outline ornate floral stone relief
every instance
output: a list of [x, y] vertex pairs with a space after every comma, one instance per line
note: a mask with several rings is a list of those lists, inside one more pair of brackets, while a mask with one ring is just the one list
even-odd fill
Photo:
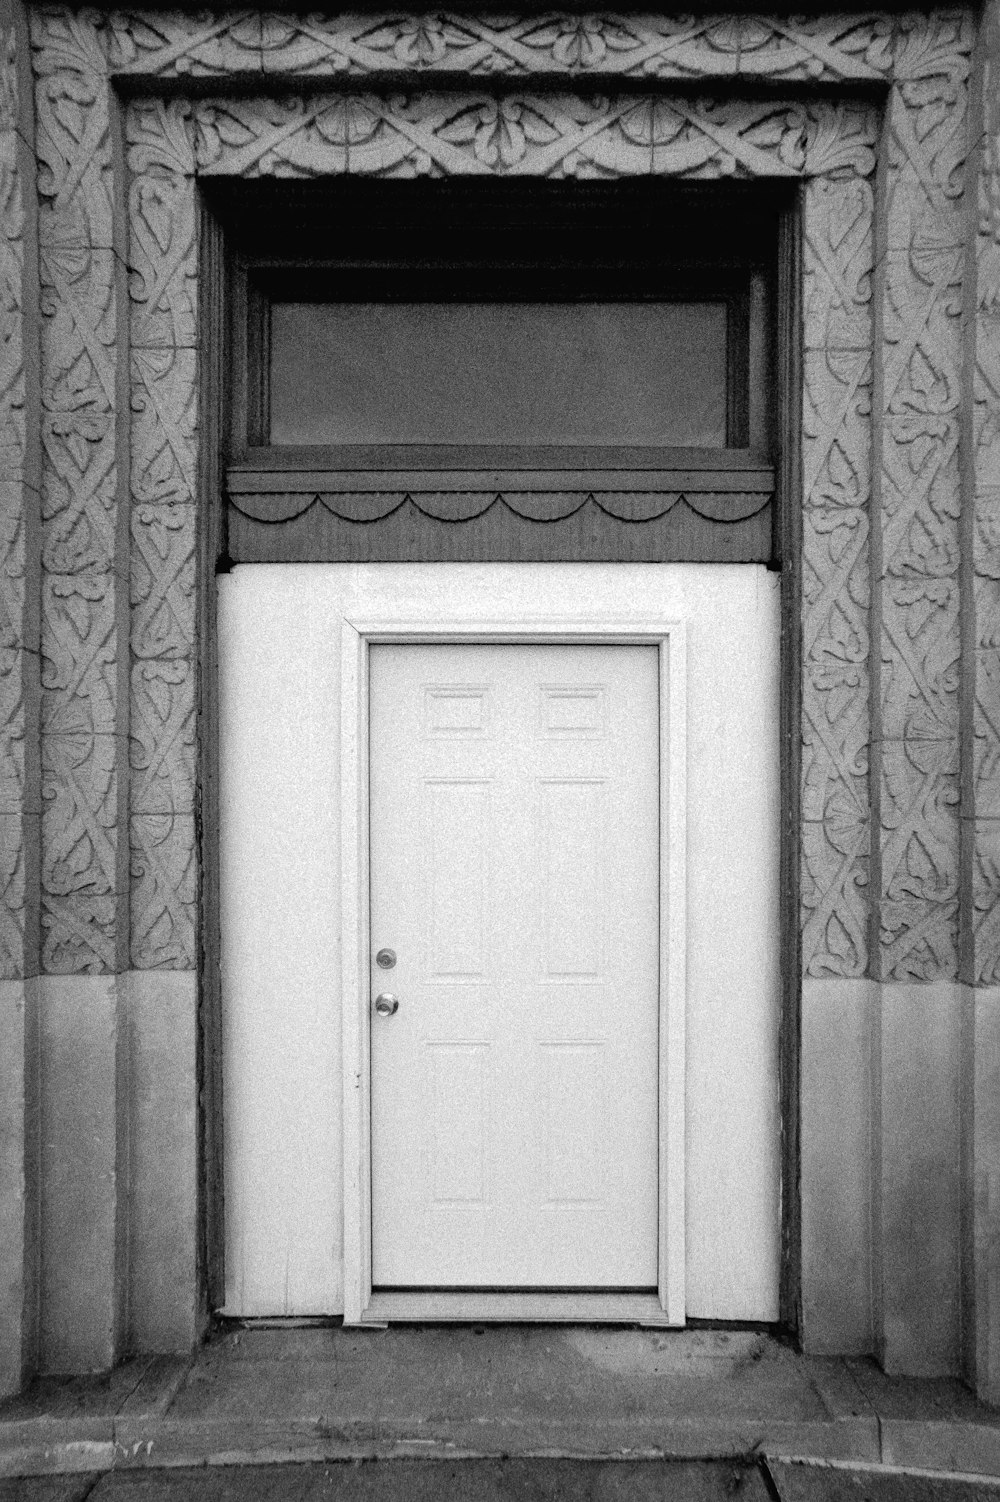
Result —
[[967, 849], [973, 865], [974, 918], [968, 979], [977, 984], [1000, 985], [1000, 94], [1000, 7], [993, 1], [984, 7], [982, 46], [983, 153], [977, 188], [975, 348], [972, 436], [974, 473], [965, 493], [973, 514], [965, 537], [971, 540], [971, 557], [965, 560], [971, 578], [965, 586], [973, 591], [975, 661], [971, 713], [973, 740], [970, 771], [972, 815], [967, 826]]
[[958, 773], [960, 424], [965, 223], [962, 171], [967, 150], [967, 88], [971, 35], [960, 17], [939, 36], [910, 25], [902, 30], [900, 64], [910, 71], [889, 93], [885, 149], [885, 248], [880, 281], [881, 337], [877, 344], [880, 533], [875, 554], [880, 622], [877, 737], [881, 748], [880, 781], [874, 795], [881, 825], [880, 975], [889, 980], [926, 980], [957, 975], [959, 866]]
[[23, 290], [26, 270], [32, 271], [25, 198], [31, 182], [27, 143], [19, 133], [23, 127], [14, 26], [0, 33], [0, 475], [0, 979], [32, 975], [37, 965], [37, 933], [32, 933], [32, 908], [37, 909], [37, 895], [31, 891], [35, 874], [40, 787], [37, 747], [38, 677], [34, 595], [37, 591], [37, 529], [32, 521], [38, 500], [30, 491], [33, 475], [29, 441], [25, 340], [33, 325], [26, 321]]
[[127, 785], [119, 751], [127, 730], [127, 532], [119, 495], [125, 455], [119, 418], [124, 390], [121, 350], [124, 281], [120, 223], [115, 220], [115, 114], [107, 83], [102, 36], [91, 15], [54, 9], [31, 11], [38, 167], [42, 334], [42, 548], [42, 749], [43, 783], [42, 878], [43, 968], [48, 972], [122, 969], [126, 926], [127, 857], [123, 819]]
[[126, 114], [126, 159], [129, 179], [132, 563], [131, 578], [130, 829], [132, 890], [131, 961], [136, 968], [192, 968], [195, 961], [196, 843], [195, 816], [195, 569], [197, 429], [197, 315], [196, 210], [188, 106], [180, 101], [139, 101]]
[[876, 12], [805, 19], [763, 16], [545, 15], [515, 20], [445, 14], [298, 16], [269, 12], [194, 18], [182, 13], [124, 12], [111, 18], [111, 60], [116, 72], [161, 78], [231, 74], [318, 78], [425, 73], [514, 78], [557, 76], [637, 77], [669, 80], [776, 79], [786, 82], [878, 82], [892, 71], [892, 21]]
[[[752, 18], [548, 17], [516, 21], [445, 17], [117, 14], [98, 24], [80, 12], [36, 12], [35, 54], [46, 312], [46, 641], [52, 741], [66, 714], [79, 731], [48, 771], [49, 809], [67, 822], [50, 870], [80, 914], [117, 880], [124, 766], [115, 760], [98, 776], [97, 737], [124, 731], [119, 676], [120, 588], [124, 543], [117, 468], [125, 437], [110, 396], [122, 381], [114, 195], [128, 193], [131, 406], [131, 656], [132, 963], [178, 965], [193, 963], [193, 597], [196, 441], [196, 174], [445, 173], [760, 175], [805, 178], [806, 330], [804, 413], [804, 961], [811, 974], [861, 975], [869, 964], [869, 774], [880, 819], [881, 971], [900, 979], [954, 972], [956, 861], [953, 754], [956, 741], [957, 588], [955, 538], [965, 92], [972, 27], [965, 11], [896, 17]], [[855, 96], [795, 95], [798, 83], [889, 85], [889, 126], [876, 201], [874, 107]], [[46, 950], [49, 969], [111, 963], [106, 925], [99, 940], [65, 936]], [[702, 80], [709, 98], [615, 93], [615, 79]], [[128, 75], [127, 181], [114, 171], [115, 104], [108, 77]], [[225, 97], [142, 98], [141, 77], [180, 91], [186, 76], [227, 80]], [[432, 93], [410, 81], [437, 73], [498, 80], [488, 92]], [[875, 659], [883, 753], [869, 770], [869, 663]], [[523, 92], [518, 79], [587, 79], [587, 94]], [[255, 76], [313, 88], [305, 94], [231, 87]], [[371, 79], [364, 95], [331, 92], [339, 76]], [[877, 587], [879, 638], [869, 642], [870, 584]], [[756, 81], [789, 86], [777, 95], [748, 93]], [[869, 553], [873, 496], [878, 501], [876, 544]]]
[[808, 974], [860, 975], [865, 972], [868, 952], [869, 812], [869, 526], [871, 489], [873, 186], [867, 178], [816, 179], [807, 185], [804, 201], [805, 276], [804, 451], [802, 546], [803, 630], [803, 964]]
[[842, 170], [866, 175], [874, 169], [875, 112], [869, 104], [736, 99], [690, 101], [653, 96], [583, 97], [572, 95], [323, 95], [288, 100], [210, 99], [193, 104], [196, 167], [202, 174], [304, 176], [349, 173], [404, 177], [447, 174], [614, 177], [659, 174], [682, 177], [767, 176], [798, 177]]
[[[517, 95], [319, 95], [278, 100], [259, 96], [198, 99], [191, 104], [195, 167], [202, 175], [463, 174], [744, 176], [775, 175], [811, 178], [807, 232], [809, 327], [815, 334], [815, 358], [808, 368], [806, 401], [816, 421], [805, 425], [811, 580], [810, 646], [815, 709], [807, 783], [816, 813], [808, 836], [806, 940], [810, 967], [817, 973], [862, 974], [866, 963], [867, 799], [867, 516], [870, 487], [872, 192], [878, 117], [871, 104], [737, 99], [694, 101], [637, 96]], [[129, 142], [144, 140], [146, 156], [164, 158], [147, 144], [157, 130], [167, 139], [180, 123], [158, 104], [135, 106], [129, 126]], [[170, 150], [178, 177], [189, 170], [177, 148]], [[174, 233], [164, 228], [158, 243], [165, 246]]]

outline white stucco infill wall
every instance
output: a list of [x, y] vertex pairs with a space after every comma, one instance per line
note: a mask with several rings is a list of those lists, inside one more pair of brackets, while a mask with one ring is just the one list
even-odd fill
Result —
[[702, 565], [452, 565], [243, 565], [220, 579], [223, 1032], [226, 1163], [226, 1314], [339, 1314], [343, 1309], [340, 891], [340, 668], [342, 621], [385, 611], [456, 618], [470, 599], [493, 602], [496, 619], [537, 623], [598, 611], [609, 619], [664, 617], [685, 622], [688, 643], [687, 836], [686, 1276], [688, 1317], [776, 1320], [780, 1231], [778, 1086], [779, 954], [779, 591], [776, 576], [761, 567]]

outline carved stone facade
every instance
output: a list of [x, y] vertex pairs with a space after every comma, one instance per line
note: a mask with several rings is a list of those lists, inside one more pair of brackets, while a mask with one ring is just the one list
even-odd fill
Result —
[[[263, 16], [197, 22], [183, 15], [117, 14], [101, 25], [68, 11], [31, 11], [37, 101], [45, 423], [44, 499], [44, 971], [115, 971], [124, 967], [126, 874], [131, 876], [131, 965], [189, 969], [194, 955], [194, 516], [197, 450], [196, 178], [226, 176], [513, 174], [556, 176], [791, 176], [805, 182], [804, 808], [803, 957], [806, 974], [929, 980], [958, 974], [958, 520], [966, 111], [973, 24], [963, 12], [781, 23], [745, 18], [688, 23], [568, 18], [500, 26], [449, 18], [363, 24]], [[486, 92], [345, 92], [331, 78], [436, 72], [489, 76]], [[521, 78], [656, 79], [655, 94], [523, 93]], [[847, 80], [880, 84], [884, 102], [788, 93], [797, 82], [832, 86]], [[873, 851], [869, 834], [869, 715], [881, 754], [870, 797], [882, 833]], [[156, 94], [121, 104], [115, 78], [156, 81]], [[701, 79], [708, 98], [669, 93], [670, 80]], [[273, 92], [239, 95], [240, 78], [272, 76]], [[875, 190], [876, 144], [884, 117], [881, 191]], [[129, 694], [119, 641], [130, 631]], [[226, 81], [225, 96], [203, 95], [211, 77]], [[873, 491], [880, 520], [869, 551]], [[202, 80], [193, 98], [182, 91], [186, 76]], [[122, 483], [131, 454], [131, 506]], [[869, 612], [871, 570], [880, 584]]]
[[199, 890], [198, 598], [199, 472], [211, 415], [199, 411], [199, 179], [217, 176], [442, 175], [780, 177], [801, 182], [803, 277], [801, 555], [785, 564], [801, 585], [801, 969], [808, 981], [1000, 985], [1000, 103], [1000, 11], [989, 9], [979, 38], [971, 9], [788, 19], [762, 17], [560, 16], [498, 21], [456, 16], [296, 17], [282, 13], [88, 12], [42, 5], [28, 10], [34, 113], [18, 98], [30, 74], [22, 24], [9, 23], [0, 88], [0, 203], [6, 246], [1, 272], [0, 412], [4, 551], [0, 652], [4, 818], [2, 960], [5, 977], [196, 970]]

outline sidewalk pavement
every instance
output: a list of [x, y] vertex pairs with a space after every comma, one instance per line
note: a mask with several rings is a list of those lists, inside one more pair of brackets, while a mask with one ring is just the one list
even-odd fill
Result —
[[859, 1471], [762, 1460], [753, 1462], [576, 1460], [514, 1458], [503, 1460], [435, 1461], [431, 1460], [355, 1461], [247, 1466], [124, 1470], [68, 1477], [52, 1476], [0, 1481], [0, 1502], [996, 1502], [1000, 1492], [995, 1482], [972, 1482], [886, 1471]]
[[[395, 1327], [383, 1331], [256, 1327], [222, 1329], [191, 1358], [136, 1358], [101, 1376], [40, 1379], [25, 1395], [0, 1403], [0, 1477], [64, 1477], [55, 1490], [0, 1491], [0, 1501], [63, 1502], [88, 1494], [97, 1502], [163, 1502], [181, 1495], [209, 1499], [274, 1496], [358, 1498], [425, 1495], [416, 1481], [445, 1471], [395, 1467], [394, 1475], [411, 1478], [405, 1492], [365, 1490], [378, 1468], [331, 1465], [343, 1461], [489, 1462], [457, 1472], [459, 1489], [437, 1494], [478, 1500], [530, 1494], [499, 1489], [502, 1466], [531, 1458], [532, 1496], [614, 1499], [648, 1492], [616, 1491], [613, 1466], [647, 1462], [636, 1475], [677, 1480], [682, 1471], [650, 1462], [726, 1462], [743, 1495], [811, 1501], [820, 1496], [916, 1498], [937, 1478], [935, 1497], [948, 1477], [1000, 1478], [1000, 1414], [981, 1406], [959, 1380], [888, 1379], [872, 1361], [804, 1357], [764, 1332], [744, 1330], [653, 1331], [561, 1326]], [[163, 1467], [217, 1468], [179, 1492], [183, 1473]], [[545, 1491], [543, 1462], [576, 1481]], [[819, 1473], [826, 1464], [824, 1484], [840, 1491], [805, 1491]], [[972, 1489], [1000, 1502], [1000, 1489], [983, 1481]], [[604, 1463], [590, 1471], [565, 1469], [568, 1460]], [[896, 1470], [910, 1471], [904, 1491], [891, 1491]], [[701, 1464], [690, 1474], [710, 1479], [714, 1468]], [[688, 1496], [662, 1487], [648, 1496]], [[598, 1490], [579, 1490], [589, 1474]], [[692, 1497], [728, 1494], [695, 1490]]]

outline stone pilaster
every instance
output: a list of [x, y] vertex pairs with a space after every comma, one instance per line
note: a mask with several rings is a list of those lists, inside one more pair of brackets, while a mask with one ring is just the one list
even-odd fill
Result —
[[41, 328], [42, 443], [41, 720], [42, 754], [40, 1066], [41, 1086], [41, 1360], [46, 1370], [83, 1370], [109, 1366], [122, 1353], [125, 1335], [128, 1160], [127, 1052], [122, 974], [128, 967], [129, 908], [128, 773], [129, 584], [127, 281], [123, 166], [117, 105], [109, 87], [103, 28], [90, 13], [41, 8], [30, 11], [38, 173]]
[[961, 711], [961, 975], [969, 990], [965, 1061], [964, 1130], [964, 1348], [966, 1373], [982, 1399], [1000, 1404], [1000, 1086], [1000, 5], [990, 0], [982, 10], [972, 109], [974, 153], [969, 166], [969, 234], [966, 285], [966, 373], [963, 390], [963, 498], [961, 521], [962, 638]]
[[969, 153], [967, 99], [974, 29], [967, 13], [943, 12], [898, 18], [893, 73], [883, 126], [876, 214], [874, 469], [871, 557], [871, 632], [872, 910], [869, 973], [877, 983], [872, 1034], [872, 1307], [875, 1350], [888, 1370], [926, 1374], [956, 1371], [960, 1362], [960, 1009], [956, 987], [959, 965], [959, 897], [960, 457], [963, 338], [962, 306], [966, 229], [964, 165]]

